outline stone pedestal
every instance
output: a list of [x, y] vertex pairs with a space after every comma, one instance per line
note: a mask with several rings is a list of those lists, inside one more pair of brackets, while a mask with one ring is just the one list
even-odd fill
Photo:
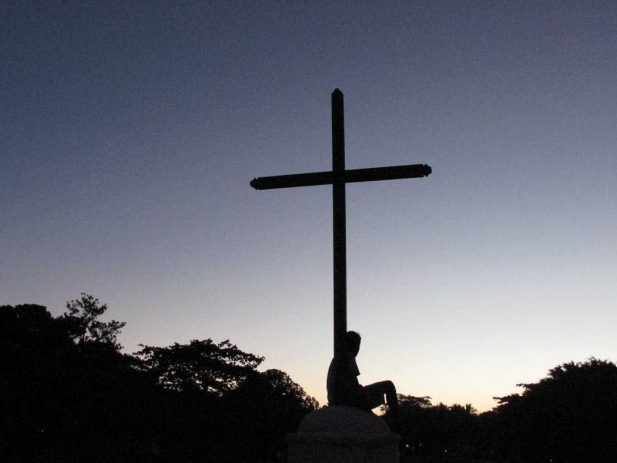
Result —
[[343, 406], [330, 406], [309, 413], [299, 425], [298, 432], [287, 436], [289, 463], [399, 463], [399, 444], [400, 436], [391, 432], [388, 426], [381, 418], [356, 408]]

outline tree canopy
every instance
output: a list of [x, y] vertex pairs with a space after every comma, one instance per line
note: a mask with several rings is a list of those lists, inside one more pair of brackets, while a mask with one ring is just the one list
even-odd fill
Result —
[[[82, 294], [80, 298], [67, 302], [67, 312], [54, 318], [44, 306], [36, 305], [0, 306], [0, 452], [0, 461], [243, 461], [249, 455], [261, 455], [265, 461], [281, 457], [285, 449], [285, 435], [294, 430], [304, 415], [319, 405], [287, 375], [277, 370], [256, 371], [264, 357], [244, 352], [228, 340], [217, 343], [208, 339], [163, 347], [145, 346], [135, 355], [123, 354], [118, 339], [124, 322], [101, 320], [108, 307], [89, 294]], [[263, 431], [260, 440], [250, 429]]]
[[257, 367], [263, 362], [264, 358], [240, 350], [227, 339], [217, 344], [210, 339], [204, 340], [192, 340], [187, 344], [174, 343], [172, 346], [162, 347], [145, 346], [135, 355], [141, 360], [143, 367], [156, 376], [158, 383], [169, 389], [178, 391], [199, 390], [220, 396], [236, 387], [250, 376], [255, 373]]
[[83, 293], [79, 299], [69, 301], [66, 305], [67, 311], [62, 315], [61, 319], [66, 325], [67, 332], [72, 340], [78, 344], [95, 343], [108, 346], [117, 351], [122, 348], [117, 339], [125, 323], [114, 320], [105, 323], [98, 318], [107, 311], [107, 304], [100, 304], [99, 300], [91, 295]]
[[577, 462], [581, 461], [608, 462], [617, 460], [617, 366], [610, 361], [591, 358], [584, 362], [569, 362], [550, 369], [547, 377], [536, 383], [519, 384], [524, 388], [522, 393], [498, 398], [499, 405], [495, 409], [496, 446], [501, 454], [510, 458], [518, 458], [528, 461], [551, 461]]

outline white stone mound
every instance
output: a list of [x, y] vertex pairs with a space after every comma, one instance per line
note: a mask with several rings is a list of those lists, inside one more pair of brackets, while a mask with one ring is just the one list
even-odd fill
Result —
[[287, 435], [288, 449], [288, 462], [293, 463], [390, 463], [399, 462], [399, 452], [398, 445], [400, 436], [391, 432], [384, 420], [377, 416], [354, 407], [340, 406], [328, 406], [307, 414], [299, 426], [298, 433]]

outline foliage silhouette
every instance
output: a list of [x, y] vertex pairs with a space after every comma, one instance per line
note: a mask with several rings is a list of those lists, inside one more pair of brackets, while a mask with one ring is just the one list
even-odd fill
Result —
[[536, 383], [520, 384], [524, 389], [522, 393], [496, 398], [499, 404], [493, 410], [478, 415], [470, 405], [432, 405], [429, 397], [399, 396], [400, 409], [403, 426], [403, 448], [407, 453], [419, 458], [465, 458], [526, 463], [541, 462], [617, 462], [617, 368], [613, 362], [592, 358], [583, 363], [568, 362], [549, 370], [547, 377]]
[[110, 347], [117, 351], [121, 350], [122, 346], [118, 343], [117, 338], [121, 330], [125, 326], [125, 322], [120, 322], [113, 320], [106, 322], [99, 321], [99, 317], [105, 313], [107, 309], [107, 304], [100, 304], [98, 299], [86, 293], [81, 293], [80, 299], [68, 301], [66, 305], [67, 311], [62, 315], [61, 320], [66, 324], [69, 335], [77, 344], [95, 343], [99, 343]]
[[429, 397], [418, 397], [399, 394], [399, 401], [401, 420], [403, 424], [402, 441], [402, 447], [403, 453], [419, 457], [440, 457], [444, 456], [463, 457], [478, 457], [477, 444], [478, 418], [476, 412], [471, 405], [462, 406], [458, 405], [447, 406], [441, 403], [433, 406]]
[[[122, 452], [117, 444], [128, 445], [136, 432], [150, 433], [154, 418], [148, 411], [154, 409], [145, 401], [154, 388], [149, 386], [144, 376], [134, 369], [132, 358], [115, 351], [109, 337], [97, 339], [84, 338], [83, 343], [74, 336], [75, 332], [64, 317], [54, 318], [44, 307], [35, 305], [0, 306], [1, 333], [0, 356], [2, 362], [0, 404], [2, 423], [0, 431], [0, 461], [60, 461], [85, 459], [86, 455], [98, 454], [110, 456]], [[126, 413], [137, 410], [141, 413]]]
[[271, 369], [264, 372], [251, 376], [239, 387], [227, 396], [225, 402], [225, 408], [230, 417], [228, 435], [244, 436], [238, 444], [239, 456], [242, 461], [264, 461], [272, 457], [281, 458], [286, 448], [285, 436], [289, 433], [295, 432], [300, 422], [306, 413], [317, 408], [319, 404], [285, 373], [275, 369]]
[[[285, 450], [284, 438], [317, 403], [284, 373], [274, 369], [260, 374], [256, 369], [264, 358], [241, 351], [228, 340], [216, 344], [209, 339], [159, 348], [145, 345], [138, 355], [126, 355], [121, 352], [117, 337], [125, 323], [100, 319], [108, 307], [90, 295], [82, 294], [80, 299], [67, 303], [67, 313], [55, 318], [42, 305], [0, 306], [0, 462], [25, 461], [188, 461], [243, 461], [252, 451], [270, 461], [282, 456]], [[262, 430], [261, 438], [243, 430]]]
[[157, 381], [166, 388], [177, 391], [199, 390], [219, 396], [235, 388], [248, 377], [256, 373], [256, 368], [263, 362], [264, 358], [243, 352], [227, 340], [216, 345], [210, 338], [205, 340], [192, 340], [187, 344], [176, 343], [167, 347], [157, 347], [141, 345], [142, 349], [135, 354], [141, 361], [144, 368], [148, 370], [157, 377]]
[[536, 383], [520, 384], [524, 389], [523, 393], [496, 398], [499, 403], [491, 418], [494, 422], [494, 445], [500, 456], [509, 460], [534, 462], [538, 461], [573, 462], [589, 461], [598, 462], [617, 462], [617, 366], [612, 362], [591, 358], [586, 361], [565, 363], [550, 370], [547, 377]]

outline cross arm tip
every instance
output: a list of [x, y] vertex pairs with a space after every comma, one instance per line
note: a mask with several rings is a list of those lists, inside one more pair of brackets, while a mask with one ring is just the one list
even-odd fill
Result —
[[335, 89], [332, 93], [333, 96], [338, 96], [338, 95], [342, 96], [343, 95], [342, 91], [338, 88], [335, 88]]

